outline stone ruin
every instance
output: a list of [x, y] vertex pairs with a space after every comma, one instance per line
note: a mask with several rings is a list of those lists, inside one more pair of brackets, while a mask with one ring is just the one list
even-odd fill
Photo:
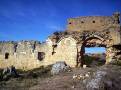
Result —
[[0, 42], [0, 68], [2, 68], [13, 65], [17, 68], [26, 70], [36, 68], [40, 66], [44, 65], [44, 66], [52, 64], [58, 61], [64, 61], [69, 65], [72, 67], [79, 66], [83, 63], [84, 63], [83, 60], [85, 51], [85, 47], [105, 47], [106, 49], [106, 64], [107, 64], [115, 60], [120, 60], [121, 58], [121, 33], [120, 16], [119, 12], [115, 12], [112, 16], [89, 16], [72, 18], [68, 19], [67, 29], [65, 31], [61, 32], [54, 32], [53, 35], [49, 36], [45, 43], [41, 43], [37, 41], [29, 41], [9, 42]]

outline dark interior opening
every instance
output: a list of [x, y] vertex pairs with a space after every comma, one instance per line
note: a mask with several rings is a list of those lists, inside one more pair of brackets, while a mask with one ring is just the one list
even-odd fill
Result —
[[81, 23], [84, 23], [84, 21], [81, 21]]
[[5, 53], [5, 59], [8, 59], [9, 57], [9, 53]]
[[43, 52], [38, 52], [38, 60], [42, 61], [45, 57], [45, 53]]
[[69, 24], [72, 24], [70, 21]]
[[92, 22], [95, 23], [95, 21]]

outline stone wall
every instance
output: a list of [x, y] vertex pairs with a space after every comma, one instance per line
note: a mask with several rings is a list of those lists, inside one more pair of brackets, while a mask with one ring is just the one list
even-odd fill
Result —
[[102, 31], [108, 29], [114, 25], [115, 24], [119, 24], [120, 22], [119, 18], [120, 20], [120, 14], [117, 12], [116, 12], [111, 16], [86, 16], [82, 17], [70, 18], [68, 19], [67, 30], [68, 31], [75, 31], [79, 32], [88, 31]]
[[52, 52], [53, 48], [52, 50], [52, 44], [48, 45], [48, 52], [46, 52], [45, 64], [47, 65], [48, 64], [52, 64], [56, 62], [57, 61], [64, 61], [69, 65], [73, 67], [76, 65], [76, 57], [77, 59], [76, 55], [77, 57], [76, 41], [76, 40], [71, 37], [67, 37], [69, 38], [64, 38], [58, 42], [58, 44], [54, 51], [55, 52], [52, 56]]
[[[0, 68], [2, 68], [13, 65], [17, 68], [20, 69], [26, 69], [24, 70], [29, 69], [35, 68], [40, 65], [37, 64], [39, 63], [36, 57], [36, 52], [35, 54], [36, 50], [36, 46], [39, 45], [41, 45], [35, 41], [21, 41], [19, 42], [0, 42], [0, 52], [1, 50], [0, 57]], [[6, 59], [6, 53], [8, 54]]]
[[[74, 66], [76, 65], [76, 43], [74, 39], [72, 38], [67, 38], [63, 39], [63, 40], [59, 42], [58, 46], [55, 50], [55, 54], [53, 56], [52, 53], [52, 44], [51, 40], [41, 44], [39, 42], [35, 41], [28, 41], [12, 42], [0, 42], [0, 68], [4, 68], [8, 66], [14, 65], [16, 68], [21, 69], [27, 70], [30, 69], [37, 68], [37, 67], [49, 65], [55, 63], [57, 61], [66, 61], [66, 63], [73, 67]], [[40, 61], [38, 58], [39, 54], [37, 53], [44, 53], [44, 55], [42, 59]], [[6, 57], [5, 53], [9, 53], [8, 58], [4, 58]]]
[[113, 19], [111, 17], [107, 17], [95, 16], [91, 16], [89, 17], [84, 17], [72, 18], [68, 19], [68, 24], [67, 28], [68, 26], [67, 30], [72, 31], [80, 31], [78, 32], [82, 31], [86, 30], [87, 31], [91, 31], [89, 30], [93, 31], [91, 30], [96, 31], [100, 31], [110, 27], [111, 24], [113, 24]]

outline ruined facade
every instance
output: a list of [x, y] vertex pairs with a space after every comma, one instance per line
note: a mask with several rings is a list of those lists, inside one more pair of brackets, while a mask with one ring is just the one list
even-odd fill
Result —
[[[0, 68], [2, 68], [13, 65], [17, 68], [26, 70], [39, 67], [40, 66], [44, 65], [44, 66], [55, 63], [57, 61], [64, 61], [69, 65], [73, 67], [74, 67], [83, 60], [83, 56], [85, 52], [85, 47], [105, 47], [106, 49], [106, 64], [118, 59], [121, 57], [121, 32], [120, 19], [120, 15], [119, 13], [115, 13], [111, 16], [91, 16], [72, 18], [68, 19], [67, 29], [63, 32], [56, 32], [52, 34], [54, 35], [49, 36], [45, 43], [40, 43], [36, 41], [30, 41], [10, 42], [0, 42]], [[79, 58], [80, 56], [80, 60]]]

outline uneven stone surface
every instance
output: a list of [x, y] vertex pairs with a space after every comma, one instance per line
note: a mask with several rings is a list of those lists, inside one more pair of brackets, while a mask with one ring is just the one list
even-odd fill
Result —
[[120, 80], [121, 80], [120, 76], [121, 74], [120, 69], [121, 67], [119, 66], [111, 65], [105, 66], [107, 65], [103, 66], [95, 71], [92, 75], [88, 76], [90, 77], [88, 78], [83, 81], [86, 88], [86, 90], [121, 90], [120, 86], [121, 84]]
[[102, 71], [97, 71], [95, 74], [95, 75], [94, 79], [90, 79], [92, 80], [88, 82], [86, 86], [87, 90], [92, 90], [99, 89], [101, 80], [103, 76], [104, 77], [106, 74], [106, 72]]
[[63, 61], [59, 61], [61, 62], [56, 62], [52, 67], [51, 74], [53, 75], [58, 74], [62, 72], [64, 72], [70, 70], [70, 67]]

